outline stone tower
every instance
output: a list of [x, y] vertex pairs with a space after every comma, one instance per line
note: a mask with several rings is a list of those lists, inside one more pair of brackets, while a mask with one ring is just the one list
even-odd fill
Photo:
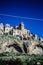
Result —
[[24, 30], [24, 23], [22, 21], [20, 24], [20, 30]]

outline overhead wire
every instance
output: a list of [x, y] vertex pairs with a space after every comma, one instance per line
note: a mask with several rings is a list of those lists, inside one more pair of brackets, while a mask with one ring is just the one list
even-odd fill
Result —
[[43, 19], [34, 18], [26, 17], [18, 16], [12, 15], [4, 14], [0, 14], [0, 15], [10, 17], [19, 18], [23, 19], [27, 19], [34, 20], [43, 21]]

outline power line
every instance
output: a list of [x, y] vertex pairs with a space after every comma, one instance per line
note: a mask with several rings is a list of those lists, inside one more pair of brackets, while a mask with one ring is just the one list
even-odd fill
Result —
[[32, 18], [26, 17], [17, 16], [5, 14], [0, 14], [1, 15], [3, 16], [12, 17], [24, 19], [36, 20], [43, 21], [43, 19]]

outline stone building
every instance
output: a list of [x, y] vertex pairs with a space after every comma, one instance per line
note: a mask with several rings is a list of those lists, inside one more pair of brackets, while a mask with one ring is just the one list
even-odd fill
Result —
[[10, 24], [6, 24], [5, 27], [5, 33], [9, 33], [12, 29], [13, 27], [10, 26]]
[[41, 42], [43, 42], [43, 38], [41, 38]]
[[2, 23], [0, 25], [0, 34], [3, 34], [4, 32], [4, 27]]
[[20, 28], [20, 30], [24, 30], [24, 23], [22, 21], [19, 26]]
[[21, 35], [21, 36], [25, 34], [27, 34], [28, 31], [25, 29], [24, 24], [22, 21], [19, 25], [20, 26], [11, 27], [10, 24], [6, 24], [4, 27], [3, 24], [0, 24], [0, 34], [8, 33], [9, 35], [9, 31], [13, 36], [16, 35]]
[[25, 29], [24, 24], [22, 21], [19, 26], [20, 27], [17, 26], [13, 28], [13, 36], [16, 35], [20, 35], [18, 36], [22, 35], [27, 34], [27, 30]]

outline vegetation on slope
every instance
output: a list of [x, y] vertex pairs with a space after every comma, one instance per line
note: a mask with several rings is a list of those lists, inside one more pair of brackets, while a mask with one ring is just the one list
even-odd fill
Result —
[[0, 65], [8, 65], [6, 64], [11, 65], [16, 65], [14, 64], [19, 65], [43, 65], [43, 55], [37, 55], [31, 54], [33, 55], [25, 54], [26, 53], [23, 54], [10, 52], [3, 52], [5, 53], [1, 53], [0, 56]]

